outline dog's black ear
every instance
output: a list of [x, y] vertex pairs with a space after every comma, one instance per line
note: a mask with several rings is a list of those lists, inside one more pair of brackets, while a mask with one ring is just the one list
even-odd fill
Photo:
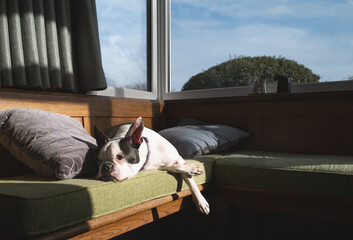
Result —
[[131, 140], [132, 145], [136, 148], [140, 148], [139, 147], [143, 141], [142, 138], [142, 133], [144, 128], [144, 124], [142, 120], [142, 117], [139, 117], [131, 126], [128, 131], [126, 135], [126, 137], [130, 138]]
[[109, 140], [109, 138], [105, 135], [103, 131], [102, 131], [96, 126], [94, 126], [94, 135], [96, 139], [98, 147], [98, 149], [102, 148]]

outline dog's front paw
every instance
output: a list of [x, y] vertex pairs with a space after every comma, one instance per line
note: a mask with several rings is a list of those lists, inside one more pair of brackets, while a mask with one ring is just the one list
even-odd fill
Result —
[[208, 215], [210, 211], [209, 203], [206, 200], [203, 196], [200, 196], [197, 200], [195, 197], [194, 202], [196, 206], [198, 211], [205, 215]]
[[186, 163], [185, 165], [185, 169], [184, 169], [186, 173], [190, 176], [197, 176], [203, 174], [204, 171], [202, 167], [196, 164], [190, 164]]

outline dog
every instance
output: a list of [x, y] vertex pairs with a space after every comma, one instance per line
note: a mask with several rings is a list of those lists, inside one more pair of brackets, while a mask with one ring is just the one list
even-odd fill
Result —
[[176, 173], [180, 173], [182, 177], [187, 184], [191, 191], [193, 201], [200, 212], [206, 215], [211, 211], [208, 203], [199, 190], [193, 178], [195, 176], [203, 174], [203, 170], [199, 165], [187, 163], [178, 153], [177, 149], [168, 141], [156, 132], [144, 126], [143, 120], [140, 116], [133, 124], [123, 124], [112, 127], [105, 132], [101, 131], [96, 125], [94, 128], [94, 132], [98, 147], [98, 158], [99, 170], [96, 178], [106, 181], [123, 181], [136, 175], [139, 171], [156, 170], [162, 170]]
[[259, 78], [254, 81], [252, 88], [252, 92], [255, 93], [267, 93], [266, 86], [266, 79], [272, 77], [272, 74], [266, 70], [264, 70], [260, 76], [259, 77]]

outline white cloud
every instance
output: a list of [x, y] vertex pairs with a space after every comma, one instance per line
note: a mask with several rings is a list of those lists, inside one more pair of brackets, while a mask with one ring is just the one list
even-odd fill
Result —
[[232, 29], [218, 31], [214, 31], [209, 34], [201, 34], [193, 37], [187, 38], [174, 39], [175, 50], [172, 52], [175, 65], [173, 74], [174, 78], [173, 87], [179, 90], [185, 82], [192, 76], [205, 69], [225, 61], [229, 60], [229, 55], [262, 56], [282, 56], [296, 61], [313, 70], [313, 72], [322, 76], [324, 81], [338, 80], [352, 73], [350, 65], [353, 63], [353, 48], [347, 48], [351, 42], [348, 37], [345, 41], [341, 36], [331, 36], [331, 38], [322, 38], [299, 28], [281, 27], [259, 24], [261, 25], [248, 25]]
[[145, 2], [140, 0], [121, 1], [113, 0], [97, 0], [98, 17], [100, 34], [100, 39], [104, 70], [110, 86], [121, 87], [138, 83], [145, 82], [147, 77], [146, 70], [146, 15]]
[[[129, 85], [132, 83], [136, 83], [143, 82], [146, 78], [146, 54], [144, 54], [145, 50], [137, 44], [130, 44], [135, 41], [132, 39], [126, 39], [126, 37], [117, 34], [115, 35], [110, 35], [101, 39], [102, 44], [101, 48], [103, 57], [103, 64], [106, 75], [110, 86], [114, 86], [119, 87]], [[131, 40], [127, 44], [127, 40]]]
[[205, 11], [217, 14], [228, 17], [229, 19], [255, 17], [268, 17], [281, 16], [286, 14], [293, 13], [290, 3], [292, 1], [278, 0], [269, 0], [265, 1], [257, 0], [247, 0], [243, 1], [225, 0], [216, 0], [218, 1], [210, 0], [172, 0], [172, 4], [179, 5], [189, 6], [195, 9], [199, 9], [205, 12]]
[[[339, 6], [340, 1], [289, 1], [248, 1], [240, 7], [238, 1], [233, 1], [233, 4], [227, 5], [227, 10], [222, 2], [217, 1], [218, 7], [213, 4], [206, 4], [210, 9], [214, 7], [214, 11], [224, 11], [226, 17], [233, 13], [232, 19], [218, 19], [212, 18], [199, 20], [195, 17], [191, 23], [189, 19], [179, 19], [178, 26], [179, 33], [174, 33], [172, 41], [173, 46], [172, 55], [174, 73], [172, 71], [173, 83], [173, 89], [180, 89], [189, 78], [202, 70], [228, 60], [230, 55], [263, 56], [282, 56], [296, 61], [312, 69], [314, 73], [319, 74], [326, 81], [338, 80], [352, 74], [351, 67], [353, 63], [353, 50], [352, 46], [353, 38], [353, 21], [351, 17], [347, 18], [348, 9]], [[344, 1], [346, 5], [352, 1]]]
[[[173, 46], [172, 53], [173, 79], [172, 88], [179, 89], [193, 75], [216, 64], [229, 60], [229, 55], [268, 56], [282, 56], [299, 62], [310, 68], [316, 73], [323, 76], [325, 80], [334, 80], [353, 74], [350, 70], [353, 63], [353, 20], [350, 16], [353, 9], [353, 1], [305, 0], [271, 0], [267, 1], [253, 0], [240, 1], [228, 0], [172, 0], [172, 4], [186, 4], [193, 7], [192, 11], [187, 14], [187, 9], [183, 9], [180, 13], [181, 19], [172, 22], [173, 30], [172, 40]], [[144, 0], [97, 0], [101, 44], [104, 66], [108, 79], [115, 79], [122, 85], [126, 85], [132, 82], [140, 82], [146, 79], [146, 33], [142, 26], [145, 22], [145, 9]], [[326, 27], [336, 29], [335, 22], [341, 20], [337, 27], [337, 32], [331, 34], [325, 33]], [[321, 19], [329, 19], [326, 23], [321, 25]]]
[[292, 13], [292, 11], [289, 6], [283, 5], [279, 5], [277, 6], [268, 8], [264, 11], [266, 12], [271, 16], [284, 16]]

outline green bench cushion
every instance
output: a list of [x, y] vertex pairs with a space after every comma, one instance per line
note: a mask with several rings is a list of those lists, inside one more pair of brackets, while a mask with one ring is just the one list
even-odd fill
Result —
[[[182, 180], [179, 174], [171, 174], [164, 171], [143, 171], [132, 178], [122, 182], [104, 182], [93, 179], [79, 179], [57, 180], [40, 178], [36, 175], [32, 175], [13, 178], [0, 179], [0, 210], [2, 219], [6, 220], [0, 225], [1, 235], [22, 236], [28, 236], [42, 234], [50, 232], [110, 213], [150, 200], [175, 193], [188, 187]], [[196, 184], [201, 184], [213, 180], [213, 167], [215, 160], [222, 155], [199, 156], [196, 160], [189, 160], [189, 162], [201, 164], [205, 170], [205, 174], [195, 177]]]
[[[0, 226], [1, 236], [32, 236], [47, 233], [91, 219], [105, 215], [146, 201], [175, 193], [187, 187], [178, 174], [173, 174], [161, 171], [143, 171], [134, 177], [126, 181], [116, 183], [99, 181], [94, 179], [80, 179], [58, 180], [46, 179], [33, 175], [12, 178], [0, 179], [0, 210], [2, 218], [7, 220]], [[214, 180], [217, 183], [278, 190], [300, 191], [305, 192], [353, 197], [353, 156], [310, 155], [256, 151], [239, 151], [239, 152], [222, 155], [218, 154], [200, 156], [188, 162], [201, 164], [206, 173], [195, 178], [196, 183], [200, 184]]]
[[282, 153], [259, 151], [241, 151], [224, 156], [222, 159], [217, 160], [215, 167], [215, 179], [217, 183], [241, 186], [280, 190], [298, 191], [349, 197], [353, 197], [353, 156], [308, 155], [300, 154]]

